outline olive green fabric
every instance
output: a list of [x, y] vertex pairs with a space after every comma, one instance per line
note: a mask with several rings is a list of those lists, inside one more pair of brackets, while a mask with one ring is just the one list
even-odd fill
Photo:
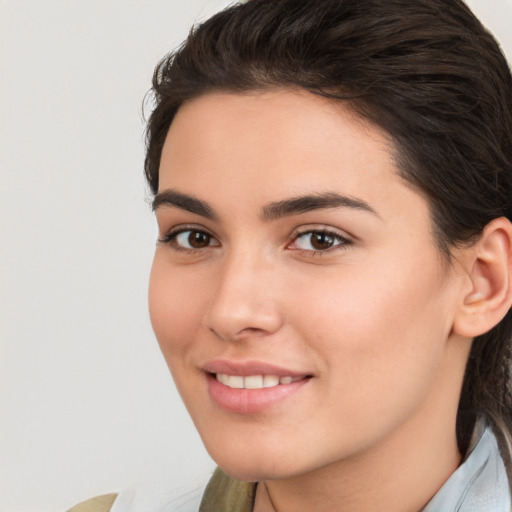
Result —
[[109, 494], [96, 497], [83, 502], [71, 508], [66, 512], [109, 512], [118, 494]]
[[209, 482], [206, 488], [200, 505], [199, 512], [252, 512], [254, 503], [256, 487], [256, 483], [244, 482], [235, 480], [228, 476], [219, 468], [217, 468]]

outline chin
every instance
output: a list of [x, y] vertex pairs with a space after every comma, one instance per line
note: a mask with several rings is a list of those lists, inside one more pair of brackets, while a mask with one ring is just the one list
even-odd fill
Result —
[[267, 467], [272, 465], [270, 464], [260, 464], [256, 463], [250, 464], [230, 464], [218, 463], [219, 467], [228, 475], [236, 480], [248, 482], [255, 482], [273, 480], [278, 480], [294, 476], [294, 473], [287, 471], [282, 468], [277, 468]]
[[259, 449], [230, 451], [228, 448], [221, 453], [216, 450], [208, 450], [212, 458], [225, 473], [231, 477], [237, 480], [249, 482], [254, 482], [266, 480], [277, 480], [284, 479], [300, 475], [309, 471], [314, 468], [302, 466], [294, 455], [288, 455], [271, 450], [266, 453]]

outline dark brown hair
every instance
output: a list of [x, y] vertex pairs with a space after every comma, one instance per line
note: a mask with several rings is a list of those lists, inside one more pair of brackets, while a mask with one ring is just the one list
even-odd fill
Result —
[[[185, 102], [212, 91], [244, 92], [279, 87], [301, 88], [316, 94], [344, 102], [359, 115], [386, 131], [394, 144], [400, 174], [428, 198], [432, 211], [434, 239], [449, 262], [451, 247], [473, 241], [492, 219], [502, 216], [512, 220], [512, 80], [508, 66], [496, 42], [461, 0], [251, 0], [222, 11], [193, 29], [184, 45], [158, 63], [153, 80], [153, 90], [156, 106], [148, 122], [145, 173], [151, 189], [156, 194], [161, 152], [168, 129], [178, 109]], [[511, 372], [512, 311], [500, 324], [474, 341], [466, 372], [459, 410], [485, 411], [501, 428], [502, 441], [508, 439], [512, 423]], [[459, 416], [458, 425], [459, 443], [464, 444], [464, 423]]]

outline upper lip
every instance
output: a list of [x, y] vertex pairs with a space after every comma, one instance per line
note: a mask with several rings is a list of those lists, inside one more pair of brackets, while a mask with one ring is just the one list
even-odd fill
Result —
[[214, 374], [224, 374], [240, 376], [267, 375], [274, 375], [280, 377], [289, 376], [294, 378], [299, 377], [305, 377], [311, 375], [306, 372], [296, 371], [272, 364], [260, 361], [253, 360], [247, 361], [237, 361], [217, 359], [206, 363], [202, 368], [206, 372]]

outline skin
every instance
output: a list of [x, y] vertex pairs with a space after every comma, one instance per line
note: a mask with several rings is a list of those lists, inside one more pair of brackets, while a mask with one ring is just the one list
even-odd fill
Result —
[[[329, 101], [301, 91], [282, 90], [242, 95], [214, 93], [182, 105], [169, 130], [162, 155], [159, 192], [177, 191], [207, 203], [216, 216], [189, 212], [181, 205], [157, 201], [156, 213], [160, 239], [156, 249], [149, 290], [150, 313], [155, 333], [180, 393], [211, 457], [231, 476], [243, 480], [266, 482], [257, 487], [256, 511], [419, 511], [460, 463], [455, 434], [455, 418], [462, 379], [471, 341], [452, 329], [468, 282], [462, 266], [447, 264], [434, 244], [428, 202], [397, 175], [392, 145], [382, 132]], [[203, 366], [216, 357], [236, 361], [259, 360], [312, 376], [296, 393], [268, 409], [252, 414], [236, 414], [218, 407], [211, 399]], [[305, 195], [328, 193], [347, 196], [369, 207], [339, 206], [265, 218], [262, 213], [270, 204]], [[191, 250], [188, 234], [166, 238], [169, 232], [178, 228], [207, 234], [207, 245]], [[314, 251], [311, 232], [330, 231], [333, 246]]]

